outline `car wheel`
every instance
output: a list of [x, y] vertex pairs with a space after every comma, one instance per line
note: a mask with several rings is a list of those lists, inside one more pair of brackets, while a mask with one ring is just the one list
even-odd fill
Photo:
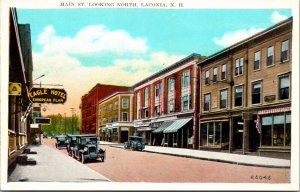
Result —
[[104, 162], [104, 157], [101, 158], [102, 162]]
[[85, 155], [81, 154], [81, 161], [83, 165], [85, 162], [84, 156]]

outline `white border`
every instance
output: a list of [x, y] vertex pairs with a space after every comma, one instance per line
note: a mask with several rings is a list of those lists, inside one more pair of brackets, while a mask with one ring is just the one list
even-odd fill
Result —
[[[285, 184], [231, 183], [153, 183], [118, 183], [114, 182], [108, 183], [99, 183], [95, 182], [85, 183], [71, 183], [51, 182], [47, 183], [31, 182], [20, 182], [7, 183], [7, 158], [8, 154], [7, 149], [8, 137], [7, 139], [8, 116], [7, 112], [8, 94], [8, 42], [8, 7], [27, 8], [59, 8], [60, 2], [72, 2], [76, 3], [85, 1], [79, 0], [50, 0], [46, 1], [28, 0], [1, 0], [1, 15], [1, 40], [1, 57], [0, 74], [1, 100], [0, 98], [1, 105], [0, 118], [1, 126], [1, 189], [10, 190], [27, 190], [34, 189], [61, 190], [65, 189], [72, 190], [143, 190], [191, 190], [189, 191], [198, 190], [267, 190], [279, 191], [294, 190], [299, 190], [299, 118], [297, 118], [299, 115], [299, 0], [288, 0], [284, 1], [280, 0], [226, 0], [208, 0], [204, 1], [186, 0], [151, 0], [146, 2], [179, 3], [183, 3], [185, 9], [226, 8], [236, 8], [240, 9], [259, 8], [292, 8], [293, 21], [292, 68], [292, 122], [293, 126], [292, 135], [291, 184]], [[120, 0], [117, 2], [141, 2], [141, 0]], [[62, 7], [65, 8], [81, 8], [78, 6], [72, 7]], [[104, 2], [100, 0], [92, 0], [92, 2]], [[95, 7], [84, 7], [87, 8], [97, 8]], [[111, 0], [105, 2], [112, 2]]]

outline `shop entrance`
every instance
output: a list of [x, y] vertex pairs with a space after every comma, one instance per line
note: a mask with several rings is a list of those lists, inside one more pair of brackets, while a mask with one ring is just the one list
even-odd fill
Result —
[[128, 131], [121, 131], [121, 143], [123, 143], [127, 141], [128, 141]]
[[239, 149], [237, 150], [242, 149], [243, 145], [243, 129], [244, 125], [243, 127], [244, 122], [242, 118], [242, 116], [237, 116], [239, 117], [233, 117], [233, 150], [237, 149]]

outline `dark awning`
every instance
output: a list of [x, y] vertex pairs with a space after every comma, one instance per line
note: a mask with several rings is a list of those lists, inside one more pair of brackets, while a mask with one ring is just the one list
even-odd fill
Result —
[[170, 125], [165, 129], [164, 129], [163, 133], [172, 133], [176, 132], [185, 125], [193, 119], [191, 118], [187, 118], [189, 119], [184, 119], [176, 120]]
[[154, 133], [161, 133], [168, 127], [175, 122], [173, 121], [167, 121], [163, 123], [161, 123], [163, 124], [152, 132]]

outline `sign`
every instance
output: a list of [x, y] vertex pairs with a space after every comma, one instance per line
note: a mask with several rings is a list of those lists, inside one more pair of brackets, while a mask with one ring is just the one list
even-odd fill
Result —
[[32, 103], [47, 103], [58, 104], [62, 104], [66, 101], [67, 97], [67, 94], [65, 90], [63, 89], [42, 88], [32, 88], [29, 93], [29, 99], [30, 99]]
[[30, 124], [30, 128], [32, 129], [36, 129], [39, 128], [39, 124]]
[[47, 125], [51, 124], [51, 119], [50, 118], [42, 117], [36, 117], [34, 120], [35, 124], [49, 124]]
[[275, 100], [276, 96], [274, 95], [269, 95], [264, 97], [265, 102], [273, 102]]
[[22, 89], [21, 88], [21, 83], [17, 83], [9, 82], [9, 95], [13, 95], [20, 96], [21, 94]]

